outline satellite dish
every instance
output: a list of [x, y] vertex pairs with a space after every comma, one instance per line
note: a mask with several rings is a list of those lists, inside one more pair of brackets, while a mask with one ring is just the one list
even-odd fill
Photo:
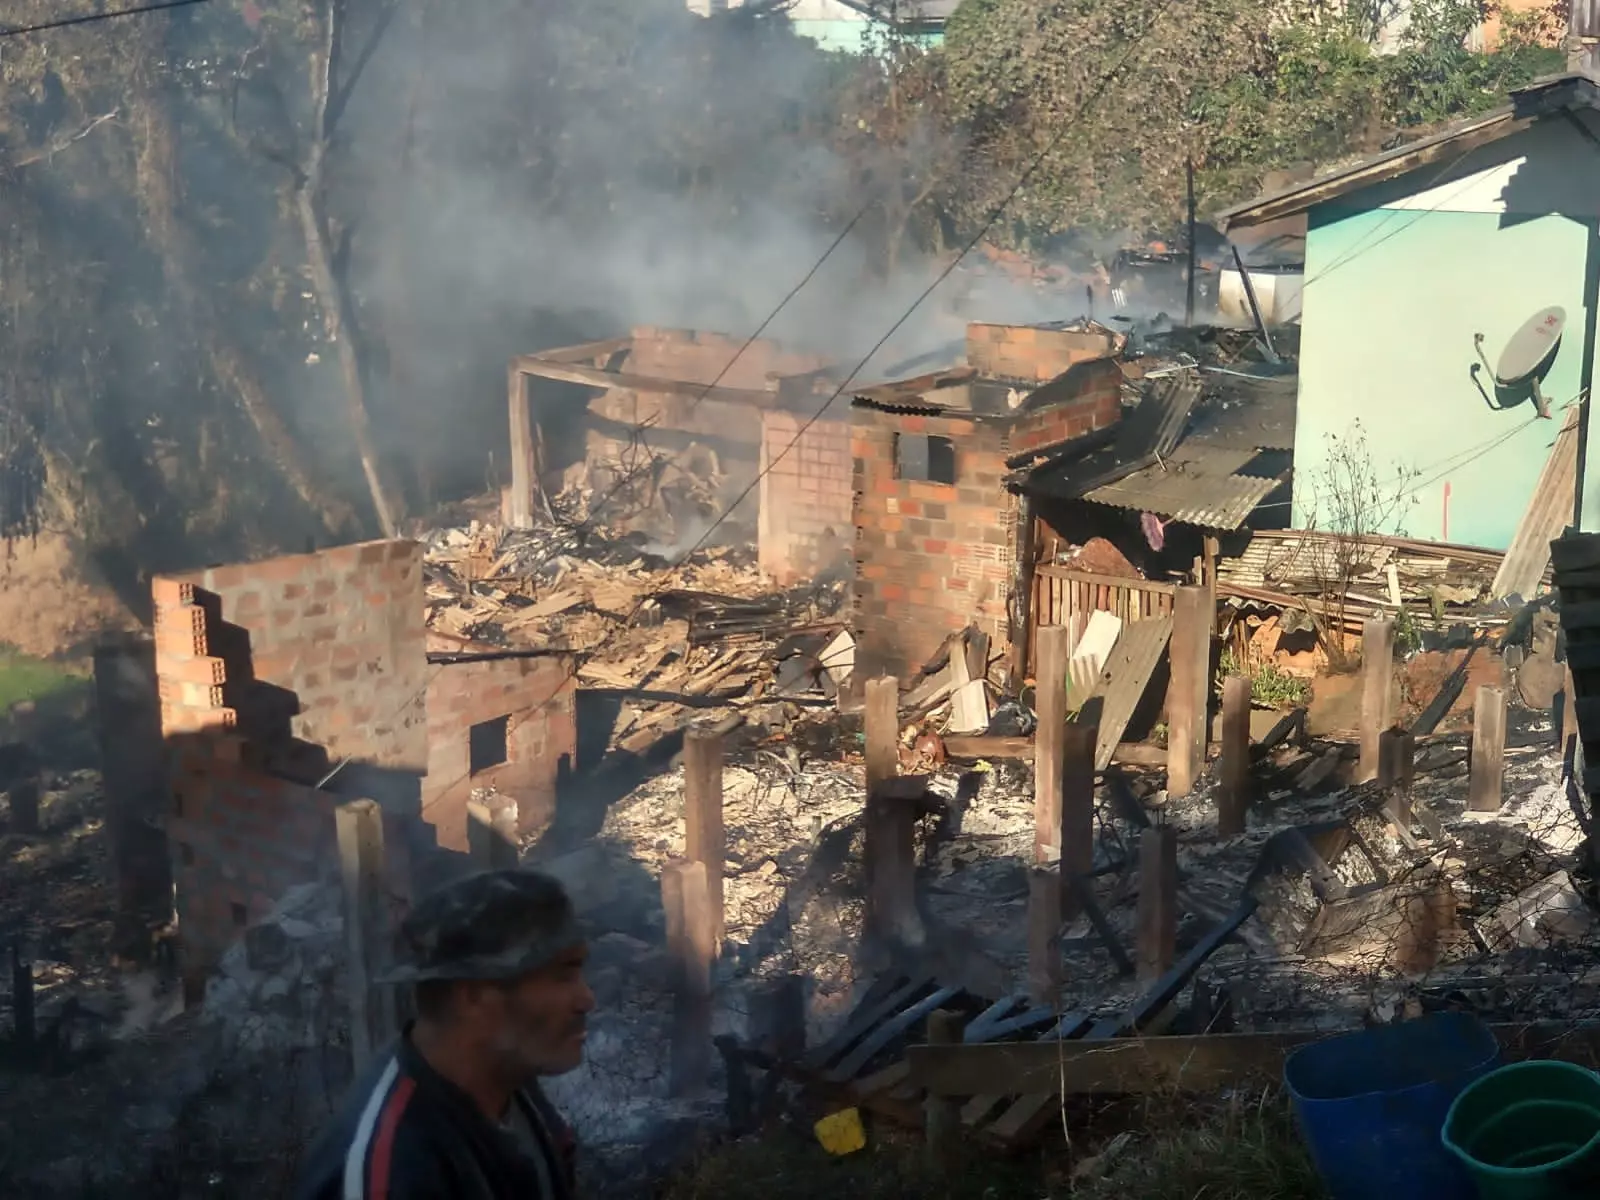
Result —
[[[1566, 310], [1560, 306], [1551, 306], [1534, 313], [1511, 337], [1500, 354], [1497, 366], [1491, 366], [1483, 351], [1484, 335], [1475, 334], [1475, 348], [1483, 368], [1489, 370], [1494, 380], [1496, 396], [1490, 403], [1491, 408], [1502, 410], [1513, 408], [1531, 398], [1541, 417], [1550, 418], [1550, 405], [1540, 386], [1551, 370], [1558, 354], [1567, 319]], [[1475, 363], [1472, 369], [1475, 377], [1479, 368]]]

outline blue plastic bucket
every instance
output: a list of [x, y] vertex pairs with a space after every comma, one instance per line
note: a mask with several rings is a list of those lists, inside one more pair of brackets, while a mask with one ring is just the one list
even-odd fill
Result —
[[1285, 1064], [1285, 1085], [1292, 1098], [1300, 1130], [1332, 1200], [1373, 1200], [1392, 1196], [1415, 1200], [1472, 1200], [1476, 1189], [1463, 1164], [1441, 1144], [1441, 1131], [1453, 1101], [1467, 1086], [1499, 1065], [1499, 1045], [1491, 1031], [1470, 1014], [1450, 1013], [1335, 1037], [1302, 1047]]

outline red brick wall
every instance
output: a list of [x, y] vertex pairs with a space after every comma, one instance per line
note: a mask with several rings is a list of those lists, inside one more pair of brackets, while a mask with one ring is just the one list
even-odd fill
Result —
[[1113, 358], [1082, 361], [1033, 394], [1029, 410], [1018, 416], [1011, 426], [1010, 453], [1014, 454], [1046, 448], [1111, 425], [1120, 418], [1122, 373], [1119, 365]]
[[853, 537], [853, 490], [851, 425], [848, 421], [820, 419], [805, 427], [805, 419], [787, 412], [763, 412], [758, 555], [761, 568], [781, 585], [788, 586], [811, 577], [849, 555]]
[[1053, 379], [1078, 362], [1108, 357], [1117, 351], [1118, 337], [1110, 332], [1053, 330], [1024, 326], [1010, 326], [970, 323], [967, 334], [967, 362], [982, 375], [1013, 380], [1041, 382]]
[[348, 754], [352, 773], [375, 771], [395, 781], [390, 794], [373, 796], [388, 807], [387, 858], [395, 896], [409, 895], [407, 849], [414, 824], [417, 783], [427, 766], [426, 663], [420, 545], [406, 541], [370, 543], [157, 579], [153, 587], [156, 610], [156, 665], [174, 786], [169, 831], [180, 920], [189, 970], [204, 973], [236, 938], [242, 925], [259, 919], [287, 889], [331, 871], [335, 847], [332, 812], [343, 797], [305, 785]]
[[424, 702], [427, 675], [421, 545], [408, 541], [381, 541], [173, 576], [155, 581], [157, 670], [162, 689], [164, 730], [167, 734], [237, 722], [245, 735], [268, 741], [279, 734], [270, 697], [276, 688], [295, 709], [290, 723], [294, 737], [323, 748], [336, 760], [347, 755], [367, 765], [421, 775], [426, 768], [427, 742]]
[[[423, 783], [423, 818], [436, 828], [439, 844], [453, 850], [467, 851], [467, 804], [475, 788], [491, 787], [518, 801], [520, 827], [525, 832], [538, 832], [553, 818], [557, 781], [564, 755], [571, 763], [576, 757], [575, 686], [570, 659], [562, 657], [466, 662], [438, 668], [428, 684], [427, 709], [430, 750], [427, 777]], [[508, 716], [506, 762], [475, 775], [470, 773], [469, 736], [472, 725]]]
[[[946, 416], [907, 416], [856, 407], [852, 441], [855, 480], [856, 568], [854, 611], [859, 665], [908, 677], [928, 659], [948, 635], [975, 622], [1000, 645], [1005, 644], [1015, 522], [1013, 497], [1001, 484], [1006, 447], [1003, 424]], [[923, 433], [950, 438], [956, 446], [956, 485], [895, 479], [894, 434]]]

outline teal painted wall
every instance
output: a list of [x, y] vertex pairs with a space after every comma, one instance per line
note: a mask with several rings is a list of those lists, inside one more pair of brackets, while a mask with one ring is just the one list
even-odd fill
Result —
[[[1544, 173], [1570, 171], [1572, 161], [1545, 163], [1536, 138], [1522, 162], [1505, 162], [1456, 187], [1455, 199], [1442, 187], [1420, 199], [1394, 184], [1384, 194], [1352, 197], [1314, 209], [1309, 218], [1295, 449], [1294, 525], [1329, 528], [1329, 436], [1348, 438], [1358, 421], [1383, 495], [1407, 492], [1398, 531], [1414, 537], [1504, 549], [1509, 544], [1570, 403], [1579, 397], [1585, 331], [1584, 282], [1592, 238], [1589, 217], [1538, 184]], [[1516, 331], [1538, 311], [1557, 304], [1566, 310], [1566, 327], [1542, 387], [1552, 406], [1552, 420], [1538, 419], [1531, 398], [1496, 411], [1483, 394], [1501, 401], [1489, 371], [1474, 372], [1476, 334], [1491, 365]], [[1584, 527], [1600, 527], [1600, 485], [1592, 480], [1600, 463], [1591, 430]], [[1471, 206], [1501, 211], [1460, 211]]]

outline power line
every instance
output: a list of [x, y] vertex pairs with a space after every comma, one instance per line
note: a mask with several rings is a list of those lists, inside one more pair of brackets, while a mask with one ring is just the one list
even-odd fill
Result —
[[[686, 551], [666, 568], [670, 571], [680, 569], [730, 516], [841, 396], [852, 381], [937, 288], [979, 244], [1055, 150], [1077, 128], [1077, 124], [1132, 59], [1140, 46], [1178, 0], [1165, 0], [1138, 36], [1129, 40], [1128, 49], [1103, 76], [1074, 112], [1060, 121], [1055, 135], [1046, 143], [1002, 199], [991, 210], [979, 230], [867, 352], [820, 406], [801, 426], [789, 443], [760, 469], [751, 482]], [[615, 636], [615, 630], [626, 629], [654, 594], [642, 594], [612, 633], [584, 653], [591, 658]], [[527, 712], [528, 717], [537, 714], [550, 704], [566, 684], [576, 677], [575, 672], [566, 676], [545, 698]], [[783, 301], [786, 305], [843, 240], [842, 234], [805, 278]], [[353, 759], [347, 755], [320, 780], [317, 787], [325, 786]], [[426, 695], [426, 686], [403, 705], [401, 711]], [[852, 225], [866, 213], [866, 207], [852, 220]], [[777, 315], [777, 310], [763, 324], [762, 329]], [[462, 774], [451, 786], [468, 777]]]
[[158, 2], [110, 12], [83, 15], [26, 26], [0, 28], [0, 37], [9, 37], [92, 23], [122, 17], [138, 15], [190, 6], [209, 2], [209, 0], [162, 0]]

